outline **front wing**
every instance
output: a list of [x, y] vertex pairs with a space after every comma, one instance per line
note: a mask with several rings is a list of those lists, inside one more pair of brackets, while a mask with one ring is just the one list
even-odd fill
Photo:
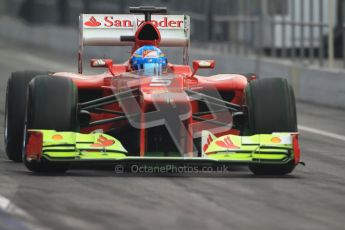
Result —
[[299, 161], [300, 153], [298, 142], [297, 133], [283, 133], [261, 134], [250, 136], [225, 135], [218, 138], [208, 131], [203, 131], [202, 136], [201, 156], [185, 156], [165, 157], [160, 154], [141, 157], [128, 156], [128, 153], [119, 140], [106, 134], [100, 133], [83, 134], [74, 132], [59, 132], [52, 130], [29, 130], [25, 155], [27, 161], [39, 161], [43, 159], [53, 162], [69, 162], [76, 163], [80, 162], [109, 163], [118, 163], [132, 161], [140, 162], [151, 161], [156, 161], [166, 163], [177, 162], [210, 163], [214, 162], [238, 164], [285, 164], [293, 161], [296, 165]]

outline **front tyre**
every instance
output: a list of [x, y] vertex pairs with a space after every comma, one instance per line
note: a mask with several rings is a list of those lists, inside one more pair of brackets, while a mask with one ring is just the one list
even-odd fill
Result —
[[[67, 78], [54, 76], [42, 75], [43, 76], [38, 76], [30, 82], [28, 90], [27, 122], [27, 129], [41, 129], [61, 131], [78, 131], [77, 112], [78, 92], [72, 80]], [[60, 163], [50, 162], [43, 158], [39, 161], [28, 161], [24, 155], [23, 157], [24, 163], [28, 169], [34, 172], [42, 172], [59, 173], [66, 172], [69, 167], [69, 163]]]
[[48, 72], [38, 71], [20, 71], [16, 72], [13, 72], [8, 80], [7, 84], [6, 93], [5, 115], [4, 130], [4, 138], [6, 149], [6, 153], [9, 159], [16, 162], [22, 162], [22, 146], [24, 134], [24, 130], [25, 114], [26, 105], [27, 89], [29, 83], [35, 76], [44, 74], [48, 74]]
[[[292, 88], [288, 83], [286, 79], [280, 78], [268, 78], [266, 79], [261, 79], [255, 80], [249, 83], [245, 90], [246, 102], [248, 109], [248, 131], [250, 135], [261, 134], [270, 134], [273, 132], [297, 132], [297, 120], [295, 100]], [[284, 165], [268, 164], [254, 164], [249, 166], [249, 169], [256, 175], [283, 175], [291, 173], [295, 167], [294, 161], [291, 161]]]

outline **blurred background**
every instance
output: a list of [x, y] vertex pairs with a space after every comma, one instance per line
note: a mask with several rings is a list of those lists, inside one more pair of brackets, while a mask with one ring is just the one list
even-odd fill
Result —
[[[168, 14], [186, 14], [191, 16], [191, 58], [215, 58], [218, 62], [218, 72], [254, 72], [265, 77], [287, 77], [294, 87], [297, 97], [303, 100], [345, 108], [345, 78], [344, 74], [345, 64], [345, 29], [344, 25], [345, 15], [344, 0], [182, 0], [99, 0], [95, 1], [87, 0], [0, 0], [0, 12], [2, 16], [0, 35], [18, 40], [24, 43], [46, 46], [62, 52], [76, 52], [78, 41], [78, 17], [80, 13], [128, 13], [128, 6], [152, 5], [168, 7]], [[324, 91], [325, 87], [332, 91], [337, 101], [323, 98], [330, 93], [325, 91], [319, 95], [314, 95], [315, 91]], [[105, 52], [110, 48], [97, 48], [98, 53], [94, 48], [90, 55], [106, 56]], [[334, 85], [327, 85], [325, 75], [336, 75], [333, 84], [339, 88], [332, 88]], [[171, 56], [170, 60], [179, 60]], [[314, 86], [309, 83], [315, 81]]]
[[181, 1], [171, 0], [154, 0], [150, 1], [130, 0], [99, 0], [95, 1], [87, 0], [2, 0], [0, 4], [0, 12], [11, 17], [19, 18], [30, 24], [45, 24], [58, 25], [77, 28], [78, 24], [78, 14], [83, 13], [128, 13], [128, 6], [148, 5], [167, 6], [170, 14], [187, 14], [191, 16], [191, 38], [193, 43], [203, 43], [202, 46], [212, 50], [217, 49], [221, 51], [243, 55], [261, 54], [268, 57], [279, 57], [293, 60], [297, 58], [308, 64], [341, 68], [345, 68], [345, 48], [343, 44], [345, 39], [344, 16], [344, 0], [197, 0], [185, 0]]

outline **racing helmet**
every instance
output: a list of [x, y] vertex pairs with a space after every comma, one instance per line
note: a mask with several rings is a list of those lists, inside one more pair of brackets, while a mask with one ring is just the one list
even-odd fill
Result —
[[167, 59], [162, 51], [158, 48], [154, 46], [150, 45], [146, 45], [139, 48], [134, 52], [130, 61], [131, 67], [134, 70], [144, 70], [144, 74], [160, 74], [165, 71], [166, 71], [167, 67]]

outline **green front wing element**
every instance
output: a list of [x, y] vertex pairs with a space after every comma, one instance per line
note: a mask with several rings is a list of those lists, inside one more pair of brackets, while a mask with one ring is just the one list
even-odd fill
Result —
[[147, 155], [143, 157], [137, 157], [129, 156], [126, 150], [122, 145], [120, 141], [113, 137], [106, 134], [99, 133], [83, 134], [72, 132], [57, 132], [53, 130], [29, 130], [29, 132], [41, 132], [43, 137], [41, 157], [51, 161], [67, 161], [76, 162], [93, 161], [98, 162], [127, 161], [143, 161], [147, 160], [160, 161], [172, 161], [185, 162], [189, 161], [202, 162], [217, 162], [242, 163], [246, 164], [255, 163], [273, 163], [284, 164], [294, 159], [293, 136], [298, 134], [288, 133], [259, 134], [251, 136], [246, 136], [226, 135], [218, 138], [208, 131], [203, 131], [202, 136], [201, 156], [188, 157], [175, 155], [167, 157], [157, 154]]
[[298, 133], [283, 133], [261, 134], [250, 136], [224, 135], [218, 138], [208, 131], [203, 131], [202, 136], [202, 149], [203, 157], [220, 161], [231, 161], [257, 163], [286, 163], [294, 159], [294, 141], [298, 141], [295, 137]]
[[58, 160], [96, 160], [100, 159], [104, 160], [109, 159], [121, 159], [126, 157], [127, 153], [126, 149], [122, 146], [121, 142], [114, 138], [108, 135], [100, 133], [83, 134], [72, 132], [57, 132], [53, 130], [29, 130], [29, 131], [39, 132], [43, 134], [42, 150], [41, 157], [44, 157], [51, 161]]

